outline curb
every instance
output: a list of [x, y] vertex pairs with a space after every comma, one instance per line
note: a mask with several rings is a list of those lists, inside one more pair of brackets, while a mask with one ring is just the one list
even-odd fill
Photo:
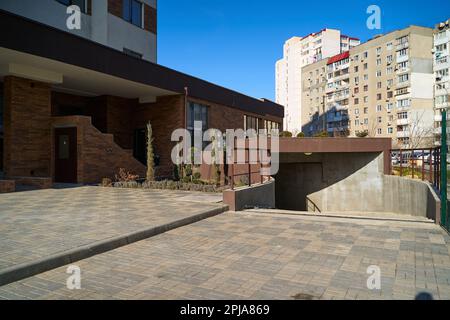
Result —
[[229, 210], [227, 205], [222, 207], [210, 210], [172, 222], [155, 227], [143, 229], [92, 243], [40, 259], [34, 261], [13, 266], [0, 271], [0, 287], [59, 267], [109, 251], [143, 240], [147, 239], [160, 234], [218, 215]]

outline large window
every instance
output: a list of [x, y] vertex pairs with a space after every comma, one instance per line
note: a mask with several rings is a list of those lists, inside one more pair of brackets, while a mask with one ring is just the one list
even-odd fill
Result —
[[244, 130], [254, 129], [255, 130], [258, 132], [259, 126], [259, 119], [255, 117], [249, 116], [244, 115]]
[[141, 28], [142, 28], [143, 14], [143, 5], [140, 1], [134, 0], [123, 0], [123, 19]]
[[67, 6], [76, 5], [80, 8], [81, 12], [86, 13], [87, 11], [86, 0], [58, 0], [56, 1], [62, 4]]
[[[191, 141], [193, 147], [194, 145], [194, 121], [198, 121], [202, 122], [202, 135], [208, 128], [208, 106], [196, 103], [190, 102], [188, 107], [187, 114], [187, 129], [191, 135]], [[207, 142], [202, 144], [204, 147], [209, 144]]]

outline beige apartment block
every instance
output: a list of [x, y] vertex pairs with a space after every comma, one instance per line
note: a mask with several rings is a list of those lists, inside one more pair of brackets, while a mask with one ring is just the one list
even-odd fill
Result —
[[276, 62], [275, 71], [275, 80], [276, 84], [275, 95], [277, 103], [285, 106], [284, 128], [289, 131], [295, 134], [301, 131], [302, 121], [302, 67], [346, 51], [360, 43], [359, 39], [343, 35], [339, 30], [329, 29], [324, 29], [318, 32], [302, 37], [293, 37], [286, 41], [283, 48], [283, 58]]
[[[434, 131], [433, 92], [434, 81], [432, 48], [433, 44], [433, 30], [428, 28], [412, 26], [405, 29], [378, 36], [365, 43], [353, 48], [347, 53], [340, 54], [331, 58], [326, 61], [326, 83], [321, 99], [320, 94], [313, 85], [318, 70], [323, 70], [324, 60], [304, 68], [301, 73], [307, 80], [303, 82], [303, 94], [313, 99], [303, 99], [304, 104], [302, 119], [303, 129], [306, 135], [310, 136], [324, 129], [323, 122], [326, 122], [326, 130], [330, 136], [355, 136], [366, 134], [371, 137], [389, 137], [393, 139], [393, 146], [400, 148], [432, 147]], [[307, 79], [313, 75], [312, 83]]]

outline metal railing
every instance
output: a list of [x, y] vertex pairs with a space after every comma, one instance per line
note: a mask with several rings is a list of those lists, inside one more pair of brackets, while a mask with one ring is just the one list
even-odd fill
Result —
[[390, 151], [391, 159], [390, 163], [391, 167], [390, 171], [392, 175], [398, 175], [402, 177], [409, 177], [413, 179], [419, 179], [430, 182], [437, 190], [440, 190], [441, 152], [441, 147], [435, 148], [400, 149], [394, 149]]
[[[246, 177], [247, 179], [245, 185], [252, 186], [254, 180], [261, 184], [265, 182], [265, 178], [267, 182], [268, 181], [272, 180], [271, 176], [266, 176], [261, 174], [261, 171], [264, 167], [260, 160], [258, 151], [257, 161], [253, 163], [250, 162], [250, 150], [247, 146], [245, 149], [240, 149], [241, 151], [245, 151], [245, 163], [234, 163], [228, 164], [228, 170], [229, 172], [228, 177], [229, 183], [231, 190], [234, 190], [236, 186], [235, 178], [240, 177]], [[236, 173], [236, 169], [241, 169], [242, 173]], [[253, 171], [252, 166], [254, 169], [255, 165], [258, 169], [257, 171]], [[235, 148], [235, 155], [237, 150]], [[246, 170], [242, 170], [243, 167]]]

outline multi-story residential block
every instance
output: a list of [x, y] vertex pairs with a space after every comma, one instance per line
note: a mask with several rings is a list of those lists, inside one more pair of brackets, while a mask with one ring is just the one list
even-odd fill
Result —
[[[433, 62], [433, 66], [436, 78], [434, 91], [435, 99], [435, 139], [436, 137], [435, 145], [441, 145], [442, 122], [441, 109], [450, 107], [449, 99], [450, 93], [450, 78], [449, 74], [450, 64], [450, 20], [438, 24], [435, 29], [434, 36], [434, 47], [433, 51], [434, 57]], [[447, 115], [447, 124], [450, 124], [450, 115]], [[450, 129], [447, 125], [448, 134], [450, 133]]]
[[[317, 128], [324, 128], [323, 124], [317, 123], [317, 119], [326, 118], [326, 131], [331, 135], [346, 135], [355, 136], [363, 133], [373, 137], [392, 137], [395, 146], [406, 147], [429, 146], [433, 133], [433, 89], [434, 77], [432, 67], [432, 29], [414, 26], [408, 28], [373, 38], [365, 43], [351, 49], [347, 52], [328, 59], [326, 68], [327, 80], [323, 98], [324, 104], [316, 105], [321, 97], [315, 97], [315, 101], [303, 99], [304, 105], [303, 125], [306, 133], [310, 135], [317, 133]], [[324, 62], [319, 62], [302, 69], [305, 78], [313, 75], [323, 68]], [[305, 80], [303, 84], [303, 94], [307, 95], [316, 90], [310, 81]]]
[[359, 39], [354, 38], [343, 35], [339, 30], [329, 29], [325, 29], [319, 32], [303, 37], [293, 37], [285, 42], [283, 52], [283, 58], [276, 62], [275, 72], [276, 92], [276, 102], [285, 106], [285, 113], [284, 128], [295, 133], [301, 131], [302, 117], [302, 67], [346, 51], [360, 43]]
[[[262, 129], [281, 128], [284, 112], [283, 107], [265, 99], [256, 99], [151, 62], [146, 59], [138, 59], [122, 49], [126, 47], [135, 50], [146, 47], [150, 38], [140, 38], [139, 34], [146, 31], [121, 19], [120, 23], [128, 24], [135, 32], [124, 38], [116, 38], [121, 44], [106, 46], [101, 42], [86, 36], [82, 37], [61, 27], [56, 29], [52, 24], [66, 20], [66, 10], [57, 10], [46, 17], [50, 20], [44, 23], [45, 14], [39, 11], [35, 20], [29, 19], [32, 11], [63, 7], [58, 1], [23, 1], [0, 1], [1, 8], [10, 8], [13, 13], [0, 9], [0, 52], [0, 145], [0, 175], [22, 184], [50, 186], [52, 182], [79, 183], [98, 183], [103, 178], [113, 178], [121, 167], [144, 178], [146, 170], [146, 126], [150, 121], [153, 129], [155, 162], [155, 175], [159, 178], [171, 178], [174, 172], [174, 165], [171, 155], [176, 142], [171, 139], [173, 132], [179, 128], [193, 132], [195, 122], [201, 121], [203, 130], [214, 128], [223, 131], [227, 129]], [[97, 3], [107, 4], [107, 11], [102, 7], [100, 12], [108, 15], [108, 20], [117, 22], [116, 18], [128, 8], [126, 0], [116, 1], [95, 0], [86, 2], [92, 5], [88, 20], [95, 26], [97, 17]], [[201, 172], [203, 180], [211, 177], [211, 170]], [[144, 42], [132, 47], [129, 41]], [[132, 6], [143, 6], [143, 1]], [[225, 167], [220, 177], [225, 178]], [[37, 2], [46, 9], [39, 9]], [[22, 6], [14, 6], [16, 2]]]
[[[26, 0], [1, 0], [0, 9], [5, 10], [71, 33], [124, 52], [130, 55], [157, 63], [157, 0], [151, 0]], [[69, 5], [77, 5], [81, 11], [81, 22], [80, 29], [69, 29], [66, 22], [70, 15], [66, 13]]]

